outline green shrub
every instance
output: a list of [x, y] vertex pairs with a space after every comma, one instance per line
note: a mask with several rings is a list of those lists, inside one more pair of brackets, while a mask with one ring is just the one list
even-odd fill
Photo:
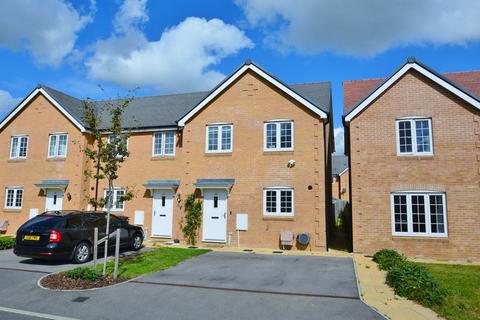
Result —
[[194, 194], [190, 194], [187, 198], [185, 204], [186, 215], [182, 220], [181, 225], [182, 231], [186, 239], [188, 244], [195, 245], [197, 240], [198, 231], [201, 225], [202, 215], [202, 203], [196, 199]]
[[15, 238], [9, 237], [0, 237], [0, 250], [9, 249], [13, 248], [13, 247], [15, 243]]
[[392, 287], [397, 295], [416, 301], [426, 306], [439, 305], [444, 301], [448, 293], [444, 288], [442, 288], [430, 272], [424, 266], [408, 261], [404, 261], [395, 265], [388, 271], [386, 281], [387, 284]]
[[394, 250], [388, 249], [382, 249], [374, 254], [373, 259], [374, 262], [376, 262], [381, 270], [386, 270], [386, 271], [390, 270], [395, 266], [398, 264], [402, 263], [405, 261], [405, 257]]
[[89, 281], [95, 281], [99, 279], [100, 275], [96, 273], [96, 271], [89, 267], [79, 267], [74, 269], [63, 272], [65, 276], [72, 279], [79, 279]]

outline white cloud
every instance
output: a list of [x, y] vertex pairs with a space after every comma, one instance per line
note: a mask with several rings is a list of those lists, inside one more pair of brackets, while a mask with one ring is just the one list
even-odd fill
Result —
[[0, 90], [0, 118], [1, 118], [17, 104], [21, 99], [21, 98], [13, 98], [9, 92], [4, 90]]
[[177, 25], [163, 31], [158, 41], [150, 41], [140, 29], [141, 25], [149, 19], [146, 10], [145, 1], [130, 1], [126, 0], [122, 5], [116, 16], [114, 24], [115, 32], [110, 38], [98, 41], [95, 46], [93, 55], [85, 61], [88, 71], [89, 77], [95, 80], [105, 81], [129, 88], [141, 86], [153, 86], [162, 90], [170, 92], [192, 90], [202, 90], [211, 88], [223, 79], [224, 75], [212, 68], [225, 58], [235, 54], [245, 48], [253, 47], [252, 41], [236, 26], [224, 23], [221, 19], [207, 19], [195, 17], [188, 17]]
[[335, 149], [335, 153], [338, 154], [344, 154], [344, 128], [342, 127], [336, 127], [338, 128], [334, 128], [334, 133]]
[[121, 6], [115, 17], [114, 22], [114, 27], [117, 32], [125, 32], [148, 21], [149, 19], [146, 8], [147, 0], [125, 0]]
[[446, 44], [463, 45], [480, 40], [480, 20], [477, 15], [480, 10], [480, 0], [425, 0], [421, 1], [415, 0], [392, 1], [378, 0], [335, 0], [304, 0], [300, 2], [293, 0], [237, 0], [237, 4], [242, 7], [250, 24], [263, 29], [266, 35], [266, 42], [282, 50], [293, 48], [301, 52], [314, 53], [329, 51], [357, 56], [372, 56], [394, 47], [412, 44], [425, 44], [442, 45]]
[[[37, 63], [58, 66], [62, 61], [74, 48], [78, 32], [84, 28], [87, 23], [93, 18], [89, 15], [82, 15], [70, 5], [61, 0], [43, 0], [40, 2], [33, 0], [4, 0], [0, 2], [0, 11], [2, 15], [0, 22], [0, 47], [5, 47], [14, 50], [26, 50], [30, 52]], [[92, 1], [91, 10], [94, 6]]]

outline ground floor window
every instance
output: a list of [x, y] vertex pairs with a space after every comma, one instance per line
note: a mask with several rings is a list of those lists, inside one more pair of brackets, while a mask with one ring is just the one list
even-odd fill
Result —
[[435, 193], [431, 192], [413, 193], [401, 193], [394, 193], [391, 195], [392, 207], [392, 234], [399, 236], [420, 236], [443, 237], [447, 236], [447, 219], [445, 193]]
[[290, 188], [283, 188], [273, 187], [264, 189], [263, 201], [264, 203], [264, 215], [269, 216], [294, 216], [294, 190]]
[[10, 187], [6, 189], [6, 193], [5, 208], [10, 209], [21, 209], [22, 205], [23, 195], [23, 190], [22, 188], [14, 187]]
[[124, 209], [124, 202], [125, 190], [120, 188], [116, 188], [112, 190], [110, 190], [106, 189], [105, 192], [104, 196], [105, 200], [105, 207], [107, 206], [106, 204], [110, 201], [112, 201], [112, 206], [111, 210], [114, 211], [123, 211]]

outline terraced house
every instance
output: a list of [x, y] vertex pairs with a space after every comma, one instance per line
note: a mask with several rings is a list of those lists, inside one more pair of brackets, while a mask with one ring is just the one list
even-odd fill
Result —
[[394, 248], [410, 256], [457, 260], [480, 260], [480, 233], [478, 229], [480, 222], [480, 72], [476, 71], [440, 74], [412, 58], [386, 79], [352, 80], [343, 83], [345, 110], [344, 118], [347, 154], [350, 160], [350, 198], [353, 221], [353, 249], [357, 252], [372, 253], [383, 248]]
[[[311, 236], [307, 250], [323, 250], [327, 248], [326, 221], [331, 209], [331, 187], [330, 156], [333, 147], [331, 121], [331, 88], [329, 82], [287, 85], [248, 60], [247, 62], [211, 91], [149, 97], [138, 97], [129, 105], [124, 116], [124, 126], [133, 131], [128, 142], [130, 155], [121, 169], [113, 191], [115, 214], [129, 216], [130, 221], [145, 226], [148, 237], [167, 240], [182, 239], [180, 224], [184, 213], [184, 201], [189, 194], [195, 193], [203, 201], [203, 217], [199, 241], [225, 244], [231, 240], [235, 246], [237, 239], [237, 229], [241, 229], [241, 246], [278, 247], [281, 233], [296, 235], [303, 232]], [[7, 233], [14, 233], [19, 225], [30, 217], [46, 210], [75, 209], [88, 209], [87, 197], [93, 195], [96, 182], [84, 176], [84, 171], [92, 167], [80, 149], [90, 143], [89, 130], [82, 118], [83, 109], [81, 100], [44, 86], [38, 86], [0, 123], [0, 183], [4, 191], [0, 195], [4, 205], [0, 213], [0, 219], [8, 220], [10, 224]], [[126, 202], [120, 201], [127, 186], [133, 188], [135, 195], [133, 200]], [[99, 189], [106, 194], [107, 190], [103, 184]]]

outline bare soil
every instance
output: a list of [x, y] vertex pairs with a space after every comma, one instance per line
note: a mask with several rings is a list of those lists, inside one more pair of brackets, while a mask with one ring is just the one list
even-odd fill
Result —
[[127, 281], [129, 279], [121, 278], [114, 279], [111, 277], [102, 277], [94, 281], [91, 281], [79, 279], [74, 279], [66, 277], [63, 273], [58, 273], [49, 275], [42, 279], [41, 285], [46, 288], [56, 290], [81, 290], [86, 289], [99, 288]]

